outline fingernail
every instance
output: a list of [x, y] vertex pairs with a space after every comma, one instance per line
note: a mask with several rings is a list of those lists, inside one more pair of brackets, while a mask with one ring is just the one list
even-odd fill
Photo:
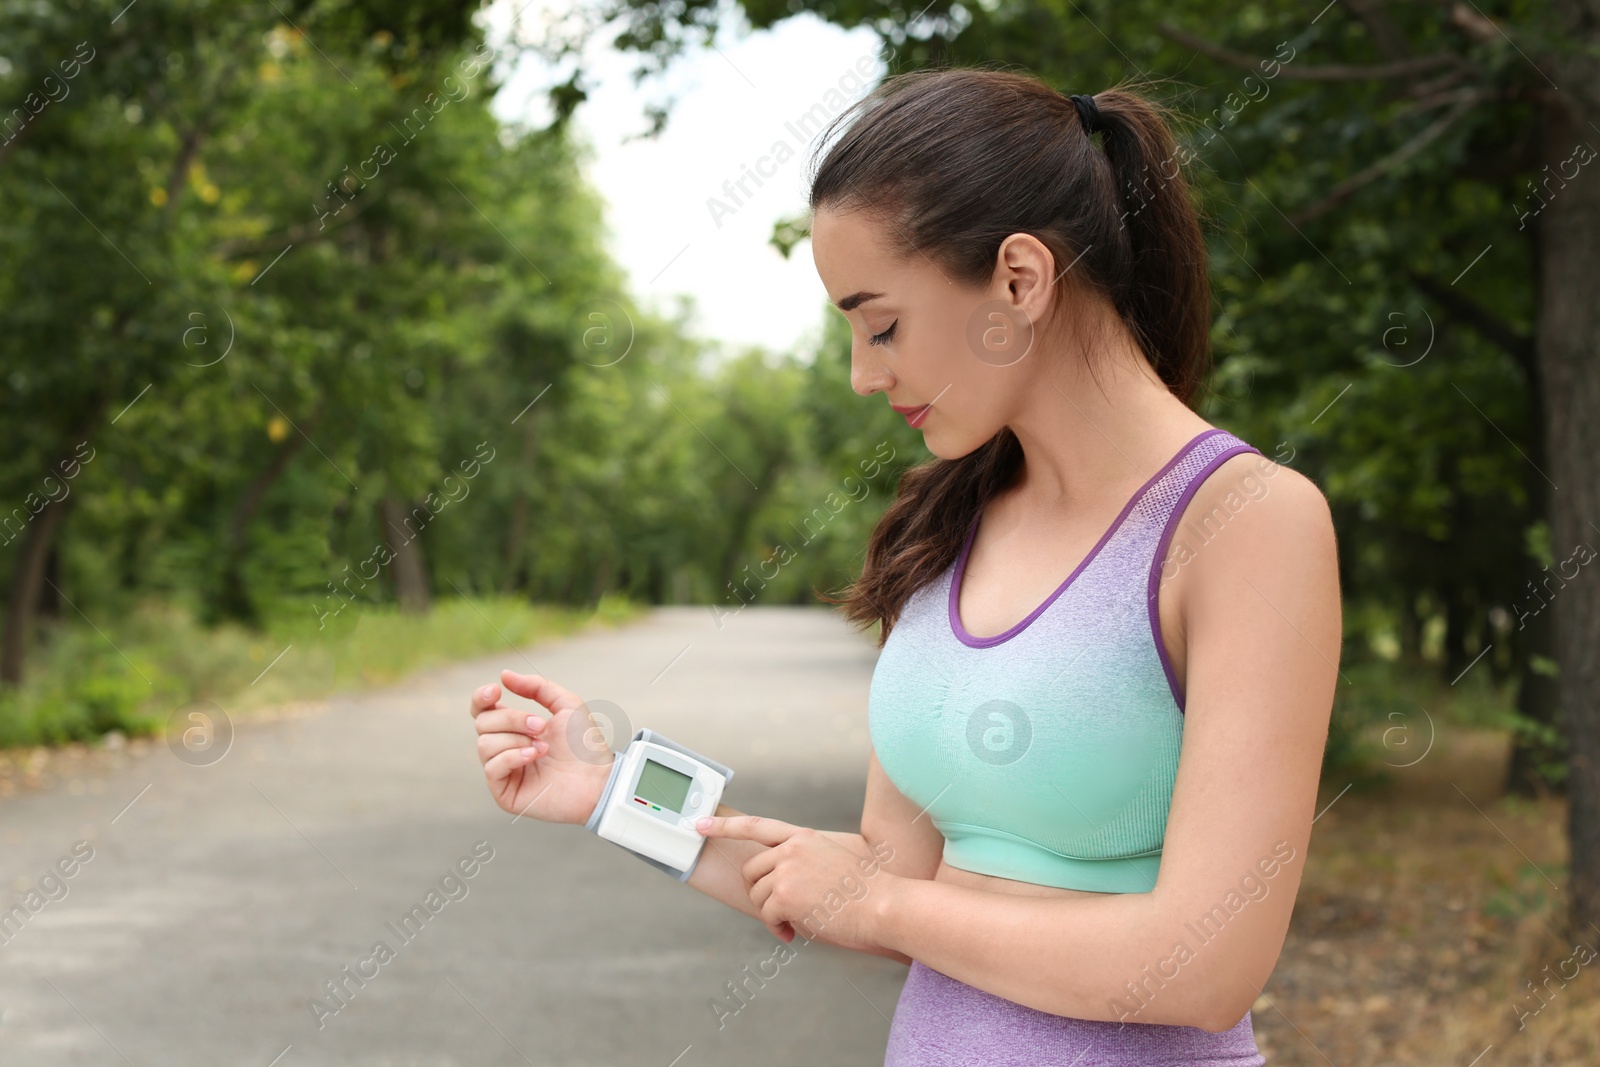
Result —
[[709, 829], [714, 823], [713, 817], [701, 817], [695, 823], [697, 830], [703, 832]]
[[490, 697], [492, 690], [491, 686], [486, 685], [480, 689], [479, 694], [483, 699], [487, 699]]
[[527, 747], [522, 749], [521, 750], [521, 754], [525, 757], [531, 758], [537, 754], [537, 747]]
[[543, 722], [542, 718], [534, 714], [528, 714], [526, 724], [530, 731], [537, 730], [542, 728]]

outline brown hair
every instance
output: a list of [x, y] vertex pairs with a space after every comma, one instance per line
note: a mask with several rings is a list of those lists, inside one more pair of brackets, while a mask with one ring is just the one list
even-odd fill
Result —
[[[1185, 403], [1191, 403], [1210, 365], [1210, 295], [1203, 233], [1167, 120], [1170, 110], [1126, 81], [1095, 95], [1102, 146], [1087, 133], [1070, 98], [1031, 76], [1004, 70], [956, 68], [913, 71], [890, 77], [836, 119], [825, 133], [854, 118], [817, 165], [810, 185], [810, 209], [859, 210], [884, 221], [897, 256], [924, 255], [956, 282], [977, 288], [991, 281], [1000, 244], [1012, 233], [1030, 233], [1048, 248], [1060, 266], [1056, 306], [1064, 308], [1074, 287], [1106, 296], [1162, 381]], [[824, 602], [844, 604], [844, 617], [864, 627], [879, 621], [881, 648], [908, 597], [954, 562], [971, 524], [989, 499], [1012, 482], [1021, 467], [1023, 451], [1011, 429], [1003, 427], [989, 441], [957, 460], [935, 458], [903, 471], [894, 499], [870, 535], [861, 576], [838, 598], [822, 595]]]

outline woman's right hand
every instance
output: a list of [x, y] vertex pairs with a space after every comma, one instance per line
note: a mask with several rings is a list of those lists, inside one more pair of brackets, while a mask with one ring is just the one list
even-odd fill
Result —
[[602, 732], [575, 694], [540, 675], [521, 675], [505, 669], [500, 677], [507, 691], [534, 701], [552, 713], [548, 718], [525, 708], [511, 708], [500, 702], [501, 686], [490, 683], [473, 694], [470, 706], [478, 734], [477, 747], [491, 794], [503, 810], [548, 822], [583, 824], [594, 810], [610, 774], [614, 753], [604, 742]]

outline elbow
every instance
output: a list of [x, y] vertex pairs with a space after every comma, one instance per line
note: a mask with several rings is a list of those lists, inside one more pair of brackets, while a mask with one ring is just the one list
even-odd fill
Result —
[[1227, 1032], [1240, 1024], [1251, 1010], [1255, 1001], [1254, 994], [1248, 1002], [1242, 1002], [1239, 997], [1218, 992], [1200, 1005], [1199, 1020], [1194, 1025], [1207, 1032], [1217, 1034]]
[[1272, 945], [1235, 946], [1234, 952], [1213, 957], [1201, 972], [1192, 976], [1196, 981], [1190, 987], [1186, 1005], [1189, 1024], [1212, 1034], [1226, 1033], [1245, 1021], [1262, 996], [1262, 992], [1272, 975], [1282, 943], [1281, 937]]
[[1199, 1024], [1199, 1028], [1209, 1033], [1220, 1034], [1231, 1030], [1239, 1024], [1249, 1009], [1243, 1011], [1227, 1010], [1211, 1013], [1203, 1022]]

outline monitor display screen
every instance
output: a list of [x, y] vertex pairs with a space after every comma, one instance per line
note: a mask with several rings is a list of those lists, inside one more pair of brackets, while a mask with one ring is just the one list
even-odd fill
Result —
[[693, 779], [688, 775], [646, 758], [641, 769], [636, 795], [675, 812], [681, 812]]

